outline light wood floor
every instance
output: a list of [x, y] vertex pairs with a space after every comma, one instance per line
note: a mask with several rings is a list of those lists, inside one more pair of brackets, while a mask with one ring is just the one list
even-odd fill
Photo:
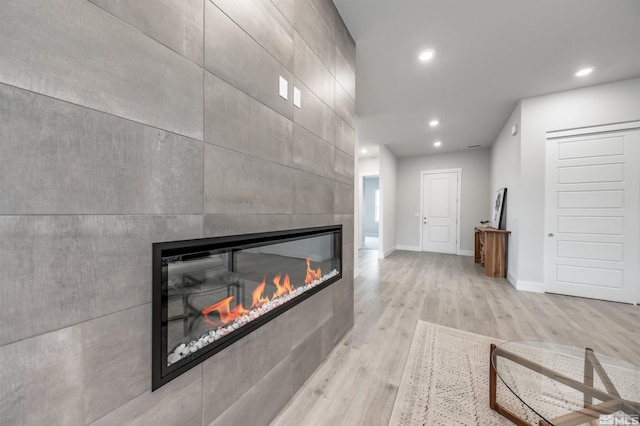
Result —
[[542, 340], [590, 348], [640, 365], [640, 307], [636, 306], [557, 295], [517, 292], [506, 280], [485, 277], [479, 265], [473, 264], [473, 258], [451, 255], [398, 251], [382, 261], [377, 258], [377, 251], [360, 250], [360, 274], [355, 283], [355, 323], [353, 329], [272, 423], [279, 426], [334, 425], [387, 425], [389, 420], [408, 353], [415, 325], [418, 319], [506, 340]]

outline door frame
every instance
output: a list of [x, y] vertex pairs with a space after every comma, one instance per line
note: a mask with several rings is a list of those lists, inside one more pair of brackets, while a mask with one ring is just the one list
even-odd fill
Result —
[[[545, 198], [544, 217], [544, 235], [546, 236], [550, 229], [550, 224], [554, 219], [550, 211], [551, 204], [549, 198], [550, 173], [549, 172], [550, 165], [549, 154], [550, 146], [549, 142], [568, 137], [572, 137], [592, 135], [617, 132], [631, 131], [640, 129], [640, 119], [632, 121], [599, 125], [570, 129], [565, 129], [546, 132], [545, 151], [545, 185], [544, 194]], [[549, 284], [546, 280], [549, 275], [549, 268], [553, 266], [548, 262], [549, 248], [545, 237], [543, 247], [543, 286], [545, 293], [549, 288]], [[634, 305], [640, 304], [640, 282], [638, 282], [635, 291], [636, 293]], [[638, 261], [640, 265], [640, 249], [638, 255]], [[640, 217], [639, 220], [638, 229], [640, 229]]]
[[[376, 177], [380, 178], [380, 172], [363, 172], [359, 174], [358, 190], [359, 192], [358, 200], [359, 204], [359, 217], [358, 242], [358, 249], [362, 249], [364, 246], [364, 232], [363, 209], [364, 185], [364, 177]], [[380, 223], [379, 221], [378, 226], [379, 241], [381, 240]]]
[[422, 219], [424, 216], [423, 206], [424, 200], [424, 179], [425, 175], [447, 173], [457, 173], [457, 200], [456, 204], [457, 208], [456, 227], [456, 255], [461, 255], [460, 242], [461, 203], [461, 194], [462, 168], [453, 168], [449, 169], [420, 170], [420, 205], [419, 212], [420, 210], [419, 221], [419, 251], [422, 252], [423, 242], [423, 234]]

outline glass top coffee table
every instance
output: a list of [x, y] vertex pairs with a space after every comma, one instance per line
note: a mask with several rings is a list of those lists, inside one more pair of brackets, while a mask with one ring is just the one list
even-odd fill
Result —
[[556, 344], [533, 341], [515, 341], [491, 346], [490, 359], [490, 407], [517, 425], [530, 425], [510, 409], [496, 401], [496, 377], [498, 377], [517, 398], [541, 418], [538, 425], [571, 426], [586, 424], [591, 425], [631, 425], [640, 424], [640, 367], [614, 358], [595, 353], [591, 350]]

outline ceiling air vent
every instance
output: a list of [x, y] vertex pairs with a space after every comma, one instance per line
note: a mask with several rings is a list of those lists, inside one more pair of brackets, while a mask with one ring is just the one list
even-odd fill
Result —
[[482, 145], [481, 144], [478, 144], [474, 145], [469, 145], [468, 144], [467, 149], [476, 149], [481, 148]]

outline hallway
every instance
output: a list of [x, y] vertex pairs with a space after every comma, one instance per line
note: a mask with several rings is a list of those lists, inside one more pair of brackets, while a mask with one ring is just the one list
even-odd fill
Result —
[[596, 351], [640, 364], [640, 307], [610, 302], [556, 295], [518, 292], [505, 279], [486, 278], [471, 257], [431, 253], [397, 251], [387, 258], [377, 259], [377, 251], [359, 250], [360, 274], [355, 283], [355, 324], [351, 332], [307, 382], [275, 421], [273, 425], [386, 425], [390, 417], [417, 319], [507, 340], [541, 340], [592, 348]]

